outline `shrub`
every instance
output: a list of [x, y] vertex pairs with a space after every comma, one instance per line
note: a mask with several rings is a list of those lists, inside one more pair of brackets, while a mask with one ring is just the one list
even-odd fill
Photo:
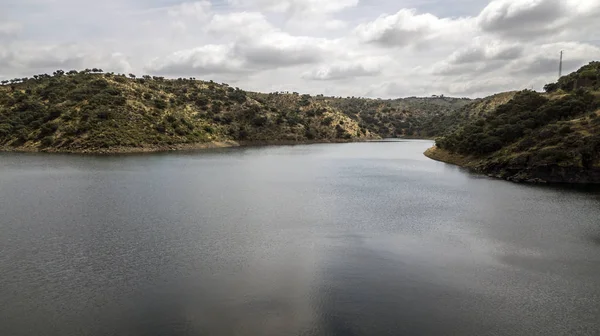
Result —
[[557, 91], [559, 89], [559, 85], [556, 83], [548, 83], [550, 84], [546, 84], [544, 87], [545, 92], [549, 93]]
[[208, 98], [204, 97], [198, 97], [195, 101], [196, 105], [200, 107], [204, 107], [208, 105], [209, 103], [209, 102]]
[[45, 147], [51, 146], [54, 142], [55, 141], [53, 136], [47, 136], [41, 139], [41, 145]]
[[211, 109], [212, 112], [216, 114], [220, 113], [221, 111], [221, 104], [218, 102], [213, 102]]
[[479, 146], [477, 146], [478, 152], [481, 154], [485, 154], [497, 151], [498, 150], [503, 147], [503, 144], [500, 138], [493, 136], [485, 138], [479, 143]]
[[253, 125], [257, 127], [261, 127], [266, 125], [268, 121], [268, 118], [265, 116], [258, 115], [254, 117], [252, 121]]
[[517, 148], [522, 151], [526, 150], [534, 146], [535, 146], [536, 142], [530, 137], [526, 137], [525, 139], [521, 140], [522, 141], [518, 144]]
[[58, 124], [54, 122], [50, 122], [43, 125], [40, 130], [41, 131], [40, 136], [42, 137], [47, 135], [52, 134], [58, 129]]
[[2, 123], [4, 124], [0, 124], [0, 137], [4, 137], [9, 135], [10, 134], [12, 130], [12, 126], [10, 124]]
[[103, 108], [97, 112], [96, 116], [98, 119], [105, 120], [111, 119], [113, 116], [113, 114], [111, 110], [106, 108]]
[[188, 134], [188, 130], [179, 126], [176, 126], [174, 129], [175, 133], [176, 133], [181, 136], [184, 136]]
[[232, 100], [241, 104], [242, 102], [243, 104], [246, 100], [246, 92], [242, 90], [238, 89], [233, 90], [232, 88], [229, 88], [229, 92], [228, 97]]
[[559, 129], [559, 134], [564, 135], [565, 135], [572, 132], [571, 126], [565, 125]]
[[214, 132], [214, 130], [212, 126], [208, 125], [207, 125], [203, 127], [203, 129], [206, 133], [211, 134], [215, 133]]
[[72, 136], [77, 134], [78, 130], [75, 126], [71, 125], [68, 125], [61, 127], [61, 131], [66, 135], [68, 136]]
[[62, 113], [61, 109], [57, 107], [54, 106], [49, 108], [49, 112], [47, 117], [46, 120], [48, 121], [53, 120], [59, 117]]
[[333, 118], [331, 117], [326, 117], [324, 120], [323, 118], [322, 125], [329, 126], [332, 124], [333, 120]]
[[162, 110], [163, 109], [167, 108], [167, 102], [161, 99], [155, 99], [154, 102], [154, 106], [157, 108]]
[[119, 88], [112, 87], [110, 87], [106, 89], [105, 88], [104, 92], [112, 96], [118, 96], [122, 94], [121, 90], [117, 89]]
[[534, 157], [534, 161], [538, 163], [538, 164], [543, 163], [557, 163], [568, 160], [570, 157], [569, 153], [562, 149], [552, 148], [548, 148], [550, 149], [545, 149], [538, 152]]
[[166, 127], [164, 123], [160, 123], [155, 126], [155, 128], [156, 130], [161, 133], [165, 133], [166, 131]]

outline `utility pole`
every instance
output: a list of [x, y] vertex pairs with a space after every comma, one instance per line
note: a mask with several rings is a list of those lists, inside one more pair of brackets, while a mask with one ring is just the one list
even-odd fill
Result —
[[562, 68], [563, 56], [563, 52], [561, 49], [560, 54], [559, 71], [559, 79], [561, 78], [562, 74]]

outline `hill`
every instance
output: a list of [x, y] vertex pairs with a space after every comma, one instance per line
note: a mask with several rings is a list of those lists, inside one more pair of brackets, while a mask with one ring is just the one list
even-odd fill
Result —
[[413, 97], [389, 100], [353, 98], [335, 98], [321, 97], [326, 103], [339, 109], [366, 129], [385, 138], [405, 137], [422, 138], [431, 138], [441, 133], [430, 125], [437, 125], [430, 120], [437, 118], [442, 118], [453, 113], [471, 102], [471, 99], [436, 96], [424, 98]]
[[382, 137], [419, 135], [422, 120], [431, 116], [445, 114], [468, 103], [469, 99], [443, 98], [410, 98], [402, 100], [380, 100], [357, 98], [340, 98], [283, 93], [255, 93], [208, 81], [202, 81], [191, 78], [168, 79], [157, 77], [104, 73], [100, 68], [81, 71], [57, 71], [50, 75], [45, 74], [2, 82], [0, 86], [0, 150], [67, 152], [129, 152], [234, 145], [240, 143], [283, 143], [355, 141]]
[[517, 92], [513, 91], [493, 95], [485, 98], [464, 101], [464, 106], [450, 110], [445, 113], [433, 114], [426, 114], [419, 124], [419, 130], [423, 137], [427, 138], [445, 134], [454, 130], [460, 125], [475, 118], [484, 117], [491, 113], [498, 106], [504, 104], [512, 99]]
[[476, 113], [457, 127], [436, 140], [436, 146], [425, 153], [428, 157], [465, 166], [486, 174], [516, 181], [584, 183], [600, 183], [600, 62], [592, 62], [573, 73], [563, 77], [556, 83], [545, 85], [546, 93], [539, 93], [527, 90], [516, 93], [510, 100], [481, 115]]

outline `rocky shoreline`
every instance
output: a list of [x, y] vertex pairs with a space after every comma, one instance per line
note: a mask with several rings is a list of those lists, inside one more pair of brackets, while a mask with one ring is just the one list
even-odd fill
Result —
[[27, 147], [14, 147], [6, 146], [0, 147], [0, 152], [33, 153], [81, 154], [106, 155], [128, 154], [151, 153], [178, 151], [187, 151], [222, 148], [264, 146], [278, 146], [329, 143], [341, 143], [360, 142], [367, 141], [367, 139], [354, 139], [350, 140], [342, 139], [326, 139], [328, 140], [308, 141], [280, 140], [244, 141], [234, 141], [232, 140], [185, 144], [165, 145], [158, 146], [154, 145], [148, 145], [137, 147], [123, 147], [123, 146], [107, 148], [93, 148], [71, 149]]
[[447, 151], [434, 146], [425, 151], [424, 155], [431, 159], [438, 161], [455, 165], [466, 168], [473, 172], [513, 182], [522, 183], [545, 184], [549, 183], [558, 184], [600, 184], [600, 168], [595, 168], [587, 169], [580, 167], [552, 165], [538, 166], [531, 167], [523, 165], [513, 166], [507, 163], [496, 163], [486, 162], [482, 159], [464, 156]]

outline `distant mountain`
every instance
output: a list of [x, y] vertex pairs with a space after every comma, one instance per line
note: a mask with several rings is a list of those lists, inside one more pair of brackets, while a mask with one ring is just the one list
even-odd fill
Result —
[[586, 183], [600, 183], [600, 62], [592, 62], [577, 71], [559, 79], [557, 83], [550, 83], [544, 87], [547, 92], [543, 94], [527, 90], [506, 95], [512, 99], [487, 110], [477, 111], [477, 102], [464, 108], [471, 115], [436, 141], [436, 146], [425, 153], [429, 157], [471, 168], [482, 173], [516, 181]]
[[329, 105], [338, 109], [358, 122], [364, 128], [385, 138], [405, 137], [420, 138], [431, 138], [440, 134], [438, 129], [434, 127], [439, 124], [435, 122], [435, 118], [443, 118], [450, 115], [473, 101], [471, 99], [436, 96], [424, 98], [416, 97], [389, 100], [352, 98], [321, 98]]
[[494, 94], [488, 97], [474, 100], [469, 100], [462, 102], [466, 104], [459, 108], [452, 109], [444, 113], [432, 114], [430, 113], [420, 120], [419, 127], [419, 132], [426, 137], [438, 136], [452, 131], [462, 124], [477, 117], [485, 117], [499, 106], [506, 103], [512, 99], [516, 93], [516, 91]]
[[168, 79], [157, 77], [104, 73], [100, 68], [81, 71], [57, 71], [52, 75], [41, 75], [2, 82], [0, 86], [0, 150], [66, 152], [130, 152], [235, 145], [241, 143], [285, 143], [354, 141], [383, 137], [416, 136], [435, 136], [421, 127], [428, 118], [447, 114], [469, 103], [469, 99], [446, 98], [442, 97], [385, 100], [301, 95], [297, 93], [260, 93], [248, 92], [225, 84], [189, 79]]

